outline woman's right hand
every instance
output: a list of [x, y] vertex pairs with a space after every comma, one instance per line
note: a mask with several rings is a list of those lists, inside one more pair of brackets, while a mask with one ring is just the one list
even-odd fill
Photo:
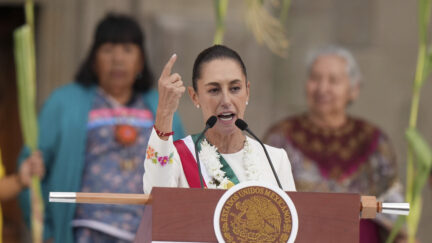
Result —
[[43, 161], [41, 152], [38, 150], [34, 152], [22, 163], [22, 164], [19, 169], [18, 175], [19, 181], [22, 187], [27, 187], [31, 184], [31, 180], [32, 176], [36, 176], [40, 179], [43, 178], [43, 177], [45, 173], [45, 169]]
[[158, 85], [159, 99], [158, 106], [156, 114], [155, 127], [160, 131], [168, 133], [172, 131], [172, 126], [173, 118], [174, 114], [178, 107], [180, 99], [186, 89], [184, 85], [180, 75], [177, 73], [170, 74], [177, 57], [175, 53], [169, 60], [162, 71], [161, 75], [158, 81]]

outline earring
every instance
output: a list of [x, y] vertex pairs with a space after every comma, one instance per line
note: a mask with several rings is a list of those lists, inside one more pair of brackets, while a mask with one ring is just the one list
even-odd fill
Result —
[[200, 107], [199, 103], [198, 105], [197, 103], [196, 108], [199, 109]]
[[246, 101], [246, 105], [248, 105], [248, 101]]

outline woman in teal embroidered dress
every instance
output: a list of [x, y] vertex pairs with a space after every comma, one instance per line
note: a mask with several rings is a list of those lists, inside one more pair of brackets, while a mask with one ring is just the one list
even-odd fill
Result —
[[[250, 84], [247, 79], [246, 68], [239, 55], [230, 48], [220, 45], [216, 45], [206, 49], [199, 54], [195, 61], [193, 69], [192, 87], [188, 87], [189, 94], [196, 108], [201, 110], [203, 121], [207, 121], [212, 115], [217, 117], [216, 125], [206, 132], [204, 140], [200, 141], [198, 148], [204, 182], [205, 186], [209, 188], [222, 188], [226, 189], [237, 183], [245, 181], [262, 181], [277, 186], [277, 182], [273, 175], [262, 148], [256, 141], [246, 136], [235, 125], [236, 118], [243, 118], [249, 101]], [[155, 124], [149, 140], [146, 159], [144, 165], [146, 172], [143, 177], [145, 193], [150, 193], [153, 186], [166, 187], [200, 187], [197, 165], [195, 159], [195, 151], [194, 144], [198, 136], [193, 135], [174, 142], [171, 135], [173, 115], [178, 106], [180, 98], [186, 89], [178, 73], [171, 74], [171, 69], [178, 56], [173, 55], [166, 65], [158, 82], [158, 86], [160, 95]], [[284, 190], [295, 190], [290, 163], [286, 153], [283, 149], [266, 146]]]
[[[138, 24], [130, 17], [118, 15], [109, 15], [101, 21], [97, 28], [92, 47], [88, 56], [76, 76], [76, 82], [57, 89], [45, 103], [39, 117], [39, 145], [47, 170], [42, 185], [44, 199], [48, 199], [48, 193], [53, 191], [80, 192], [142, 193], [142, 176], [144, 169], [142, 162], [146, 155], [145, 150], [154, 121], [158, 98], [158, 94], [152, 88], [153, 81], [144, 47], [144, 36]], [[46, 209], [44, 231], [44, 239], [52, 239], [56, 242], [132, 242], [143, 211], [143, 206], [123, 205], [59, 204], [45, 201]], [[29, 195], [27, 191], [20, 196], [25, 217], [29, 218]], [[177, 136], [181, 137], [184, 133], [177, 116], [174, 120], [174, 128]], [[24, 150], [23, 158], [27, 157]]]

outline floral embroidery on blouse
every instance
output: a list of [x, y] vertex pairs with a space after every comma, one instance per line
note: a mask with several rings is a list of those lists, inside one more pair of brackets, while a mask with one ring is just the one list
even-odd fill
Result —
[[154, 147], [148, 146], [147, 151], [147, 159], [149, 159], [155, 164], [159, 163], [162, 166], [164, 166], [169, 163], [170, 164], [174, 163], [173, 162], [173, 158], [174, 154], [173, 152], [168, 156], [158, 156], [158, 152], [153, 148]]
[[147, 159], [150, 159], [155, 156], [155, 150], [150, 146], [148, 146], [147, 153]]

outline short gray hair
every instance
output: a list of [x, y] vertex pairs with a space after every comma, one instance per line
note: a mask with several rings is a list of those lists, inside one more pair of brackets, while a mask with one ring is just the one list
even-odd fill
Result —
[[353, 88], [356, 85], [360, 84], [361, 80], [361, 73], [358, 65], [352, 53], [345, 48], [339, 46], [335, 46], [327, 46], [316, 50], [309, 55], [307, 59], [307, 70], [308, 74], [310, 74], [312, 66], [315, 62], [317, 58], [321, 56], [328, 55], [335, 55], [340, 57], [344, 59], [347, 63], [347, 73], [349, 77], [350, 83]]

